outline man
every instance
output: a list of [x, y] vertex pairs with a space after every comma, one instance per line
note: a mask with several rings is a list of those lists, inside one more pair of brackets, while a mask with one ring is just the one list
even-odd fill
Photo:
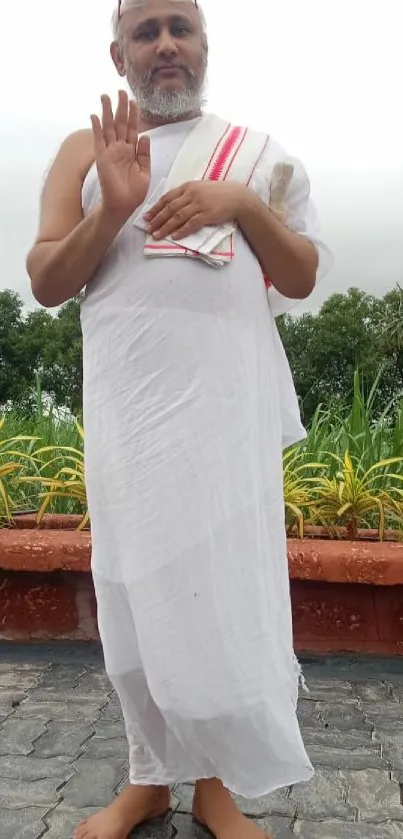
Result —
[[[202, 114], [208, 46], [203, 15], [193, 0], [124, 0], [114, 17], [113, 60], [120, 76], [126, 76], [136, 104], [121, 91], [115, 116], [108, 97], [102, 96], [102, 119], [92, 116], [92, 129], [73, 134], [64, 141], [43, 189], [39, 236], [26, 261], [34, 295], [43, 306], [58, 306], [87, 287], [82, 308], [87, 487], [92, 526], [93, 572], [106, 668], [122, 705], [130, 752], [130, 785], [109, 808], [80, 824], [74, 839], [125, 839], [134, 826], [169, 810], [171, 784], [195, 781], [194, 816], [219, 839], [258, 839], [261, 830], [241, 814], [229, 793], [255, 797], [308, 778], [313, 771], [302, 742], [296, 716], [299, 670], [293, 651], [282, 490], [282, 447], [303, 438], [293, 385], [273, 317], [313, 291], [323, 249], [317, 237], [306, 172], [269, 138], [225, 124], [217, 117]], [[280, 170], [285, 184], [279, 206], [267, 206], [277, 188], [272, 175]], [[269, 303], [263, 276], [270, 277]]]

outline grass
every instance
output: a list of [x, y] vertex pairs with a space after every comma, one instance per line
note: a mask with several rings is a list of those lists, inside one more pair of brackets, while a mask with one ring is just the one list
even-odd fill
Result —
[[[324, 525], [333, 536], [337, 526], [343, 525], [353, 539], [359, 527], [377, 528], [381, 539], [387, 527], [403, 531], [403, 403], [397, 406], [387, 405], [381, 416], [375, 417], [374, 410], [377, 382], [366, 398], [363, 392], [359, 375], [355, 374], [352, 398], [343, 409], [319, 406], [313, 418], [306, 441], [295, 449], [295, 468], [299, 470], [295, 477], [295, 484], [304, 485], [308, 497], [302, 510], [304, 523]], [[289, 529], [297, 523], [299, 533], [301, 529], [300, 517], [289, 514], [285, 508]], [[288, 475], [285, 495], [287, 503], [287, 486], [293, 488], [292, 476]], [[322, 471], [316, 467], [318, 463], [322, 464]]]
[[[17, 478], [13, 475], [5, 482], [12, 502], [13, 509], [17, 511], [39, 511], [44, 499], [40, 497], [44, 487], [39, 479], [43, 478], [45, 482], [57, 477], [60, 470], [71, 466], [69, 459], [72, 450], [83, 453], [83, 441], [75, 419], [51, 410], [46, 413], [40, 410], [28, 417], [22, 415], [16, 407], [3, 417], [4, 422], [0, 432], [0, 445], [2, 438], [14, 441], [15, 447], [23, 437], [27, 437], [24, 448], [29, 458]], [[64, 497], [54, 496], [48, 504], [48, 512], [56, 513], [81, 514], [85, 512], [83, 505], [72, 493]], [[0, 497], [0, 517], [6, 513]]]
[[[340, 524], [353, 539], [359, 527], [377, 528], [381, 539], [388, 527], [403, 532], [403, 403], [398, 406], [386, 405], [382, 416], [374, 416], [376, 385], [368, 395], [364, 395], [358, 374], [355, 375], [352, 399], [341, 408], [319, 406], [308, 431], [307, 440], [284, 454], [284, 485], [286, 520], [290, 532], [294, 528], [301, 537], [307, 525], [320, 524], [326, 527], [331, 535], [335, 535]], [[86, 514], [82, 432], [74, 417], [53, 410], [44, 411], [42, 397], [38, 391], [37, 409], [30, 417], [24, 417], [17, 407], [4, 415], [0, 431], [0, 519], [7, 520], [15, 510], [32, 510], [44, 512]]]

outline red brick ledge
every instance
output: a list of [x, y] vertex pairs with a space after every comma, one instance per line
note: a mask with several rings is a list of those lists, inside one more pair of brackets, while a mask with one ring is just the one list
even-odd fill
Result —
[[[297, 540], [288, 539], [288, 548], [296, 651], [328, 653], [341, 652], [403, 655], [403, 547], [402, 543], [351, 542], [316, 539]], [[0, 530], [0, 640], [93, 640], [98, 638], [95, 597], [90, 572], [91, 537], [89, 532], [43, 529], [16, 529]]]
[[[384, 586], [403, 585], [403, 544], [396, 542], [354, 542], [313, 539], [300, 540], [288, 539], [288, 555], [291, 580], [305, 580], [334, 583], [354, 583]], [[0, 534], [0, 569], [7, 571], [46, 572], [64, 571], [90, 572], [91, 542], [91, 533], [66, 530], [1, 529]]]
[[403, 544], [396, 542], [371, 542], [359, 541], [355, 542], [314, 539], [300, 540], [288, 539], [288, 556], [291, 579], [333, 583], [354, 583], [381, 586], [393, 586], [403, 584]]
[[83, 532], [63, 530], [36, 530], [2, 529], [0, 533], [0, 570], [22, 572], [46, 572], [51, 573], [56, 571], [83, 572], [90, 572], [91, 546], [91, 537], [89, 532]]

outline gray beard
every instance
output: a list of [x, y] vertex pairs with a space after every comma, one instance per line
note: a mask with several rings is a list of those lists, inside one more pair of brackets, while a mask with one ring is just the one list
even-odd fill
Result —
[[140, 112], [146, 116], [156, 120], [172, 119], [174, 120], [199, 112], [202, 106], [204, 99], [202, 91], [192, 91], [188, 90], [178, 91], [169, 91], [156, 88], [151, 91], [144, 91], [132, 88], [133, 93]]
[[189, 74], [188, 85], [186, 89], [179, 91], [164, 90], [153, 84], [150, 75], [142, 76], [134, 74], [131, 68], [127, 67], [126, 72], [128, 84], [133, 94], [140, 112], [147, 118], [157, 121], [172, 120], [180, 119], [194, 114], [200, 111], [205, 101], [205, 79], [206, 67], [200, 78]]

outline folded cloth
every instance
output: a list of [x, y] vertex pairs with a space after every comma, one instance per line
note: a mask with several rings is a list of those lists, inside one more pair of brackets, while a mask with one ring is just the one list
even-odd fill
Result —
[[[294, 173], [294, 165], [281, 161], [274, 165], [271, 177], [270, 185], [269, 204], [270, 209], [278, 220], [284, 224], [286, 223], [286, 194]], [[264, 280], [267, 288], [271, 288], [271, 282], [268, 276], [264, 273]]]
[[[200, 119], [183, 144], [175, 160], [164, 186], [165, 194], [189, 181], [200, 180], [239, 182], [248, 185], [260, 160], [269, 142], [269, 135], [230, 125], [215, 115], [207, 114]], [[183, 256], [201, 259], [212, 267], [219, 268], [231, 261], [234, 255], [234, 234], [237, 226], [233, 223], [220, 226], [209, 226], [177, 242], [170, 238], [157, 242], [149, 234], [146, 238], [144, 252], [147, 257], [174, 257]], [[150, 200], [143, 209], [143, 216], [152, 205]]]
[[[233, 243], [235, 228], [234, 224], [218, 226], [206, 226], [201, 230], [181, 240], [180, 245], [176, 240], [168, 239], [158, 243], [148, 235], [145, 247], [145, 255], [153, 257], [164, 256], [184, 256], [203, 259], [206, 263], [215, 268], [221, 267], [233, 257]], [[140, 214], [135, 217], [133, 224], [146, 232], [147, 226], [144, 217], [168, 190], [166, 186], [167, 182], [164, 178], [153, 192], [143, 206]]]
[[272, 172], [270, 185], [269, 206], [276, 217], [285, 224], [286, 207], [285, 202], [287, 191], [292, 179], [294, 172], [294, 165], [282, 161], [275, 164]]

